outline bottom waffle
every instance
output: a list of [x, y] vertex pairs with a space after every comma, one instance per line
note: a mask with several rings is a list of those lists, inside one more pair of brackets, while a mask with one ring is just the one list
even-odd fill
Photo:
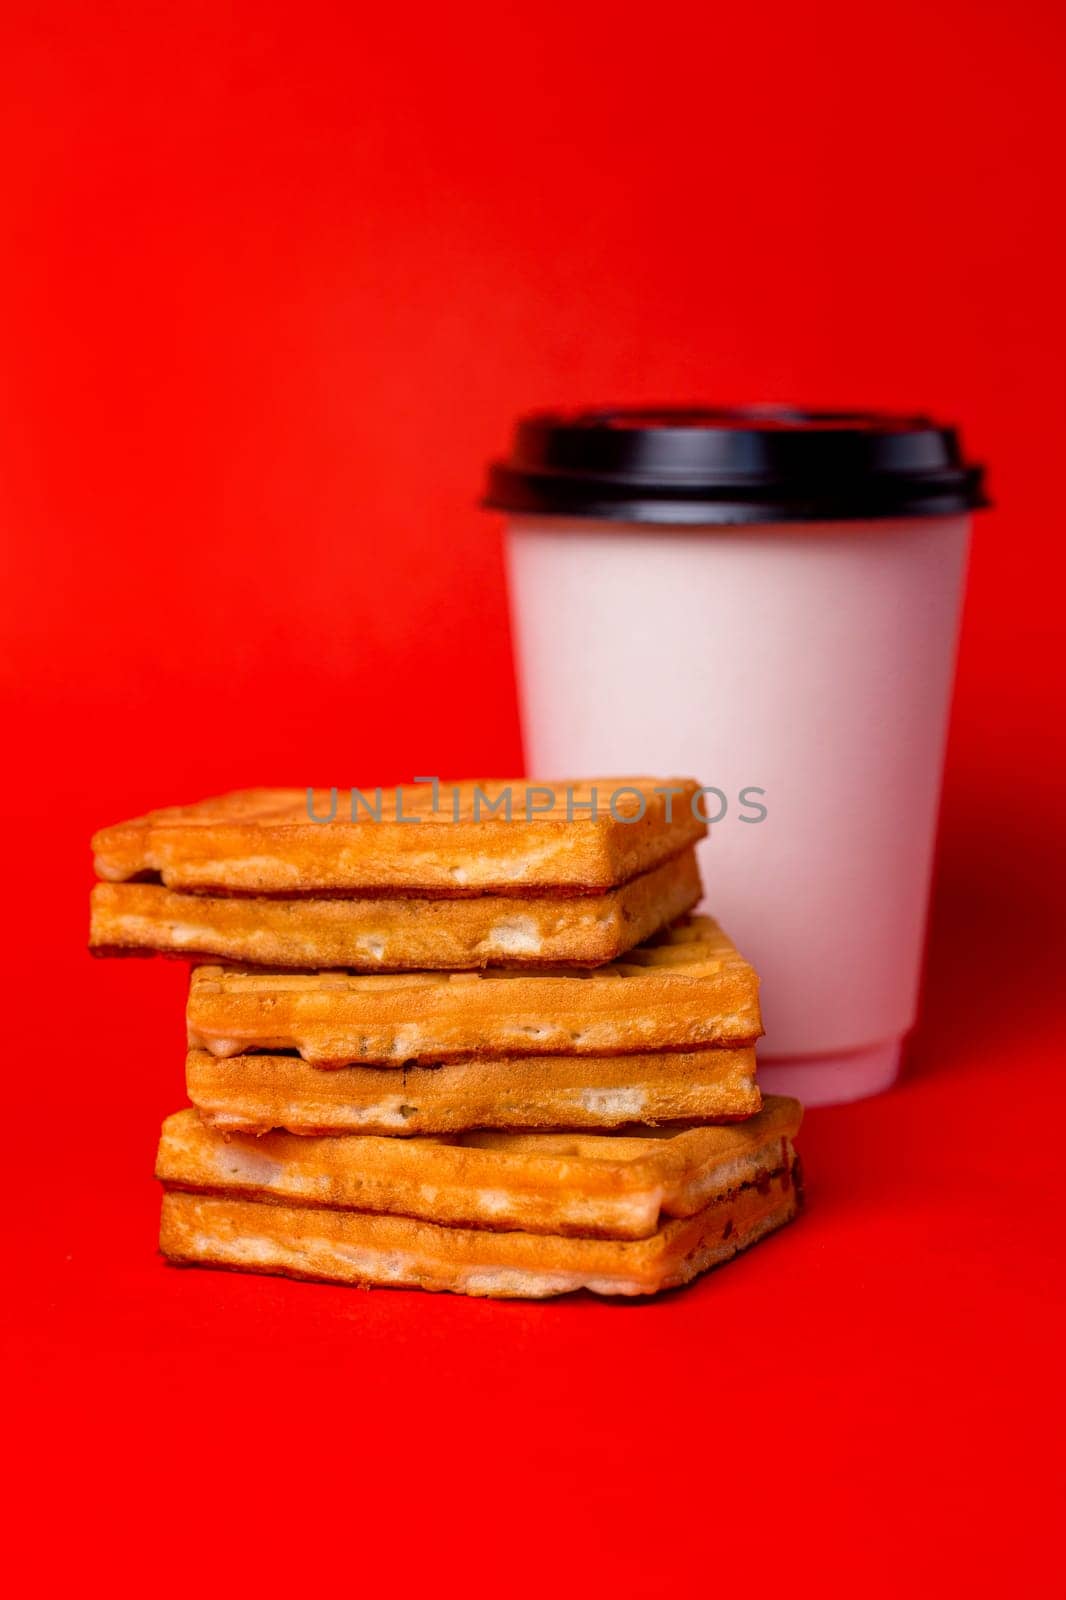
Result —
[[651, 1238], [633, 1241], [604, 1240], [444, 1227], [407, 1218], [171, 1192], [164, 1195], [160, 1248], [171, 1261], [349, 1284], [411, 1287], [501, 1298], [544, 1298], [584, 1289], [603, 1295], [640, 1296], [679, 1286], [746, 1249], [795, 1216], [799, 1199], [793, 1168], [788, 1168], [758, 1187], [744, 1187], [731, 1197], [711, 1203], [691, 1219], [669, 1220]]
[[606, 1295], [647, 1295], [685, 1283], [792, 1219], [799, 1205], [793, 1137], [803, 1115], [797, 1101], [772, 1097], [761, 1114], [742, 1126], [630, 1136], [471, 1135], [461, 1140], [336, 1138], [308, 1141], [285, 1135], [231, 1141], [198, 1125], [193, 1112], [180, 1113], [165, 1123], [157, 1170], [165, 1185], [160, 1248], [174, 1262], [211, 1265], [350, 1284], [407, 1286], [484, 1296], [541, 1298], [583, 1289]]
[[204, 1121], [219, 1130], [257, 1132], [278, 1128], [301, 1134], [352, 1133], [413, 1135], [460, 1132], [467, 1129], [607, 1129], [630, 1123], [697, 1122], [748, 1117], [759, 1110], [755, 1052], [749, 1048], [594, 1056], [530, 1056], [456, 1061], [437, 1066], [399, 1068], [353, 1066], [322, 1071], [293, 1055], [246, 1054], [220, 1059], [201, 1049], [189, 1052], [186, 1067], [187, 1091]]
[[280, 1133], [226, 1137], [203, 1125], [194, 1110], [181, 1111], [164, 1122], [155, 1174], [168, 1187], [291, 1205], [403, 1215], [439, 1224], [593, 1237], [650, 1238], [668, 1217], [687, 1218], [749, 1186], [764, 1185], [791, 1165], [791, 1141], [800, 1126], [801, 1109], [795, 1100], [769, 1096], [762, 1113], [745, 1122], [724, 1126], [627, 1134], [470, 1133], [448, 1138], [399, 1139], [353, 1135], [309, 1138]]

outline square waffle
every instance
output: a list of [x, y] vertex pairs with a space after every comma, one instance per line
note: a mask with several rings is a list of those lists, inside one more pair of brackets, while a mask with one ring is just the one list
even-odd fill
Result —
[[155, 1174], [167, 1187], [281, 1204], [315, 1206], [414, 1217], [440, 1224], [602, 1238], [650, 1238], [668, 1218], [687, 1218], [747, 1185], [759, 1185], [790, 1166], [789, 1143], [799, 1129], [801, 1113], [797, 1101], [769, 1096], [761, 1113], [738, 1125], [642, 1132], [638, 1135], [474, 1132], [450, 1137], [400, 1140], [357, 1135], [308, 1138], [282, 1132], [228, 1137], [204, 1126], [194, 1109], [178, 1112], [164, 1122]]
[[189, 1046], [222, 1057], [258, 1050], [294, 1050], [306, 1060], [325, 1067], [436, 1062], [468, 1056], [583, 1054], [591, 1055], [752, 1045], [761, 1032], [757, 974], [712, 918], [694, 915], [611, 964], [586, 972], [491, 969], [482, 973], [347, 974], [343, 972], [265, 973], [204, 966], [193, 971], [187, 1011]]
[[[240, 1152], [227, 1175], [224, 1140], [217, 1140], [215, 1159], [172, 1147], [160, 1159], [166, 1185], [159, 1247], [169, 1260], [350, 1284], [408, 1286], [485, 1296], [539, 1298], [584, 1289], [606, 1295], [648, 1295], [689, 1281], [791, 1220], [800, 1205], [792, 1134], [799, 1123], [799, 1107], [786, 1101], [787, 1110], [762, 1158], [733, 1146], [653, 1178], [655, 1153], [634, 1153], [628, 1175], [630, 1200], [644, 1189], [643, 1214], [624, 1215], [617, 1198], [625, 1189], [626, 1156], [609, 1158], [602, 1173], [586, 1148], [592, 1142], [630, 1144], [605, 1135], [580, 1139], [575, 1154], [509, 1149], [510, 1171], [502, 1190], [482, 1186], [483, 1177], [496, 1186], [503, 1175], [502, 1157], [490, 1145], [441, 1146], [432, 1160], [451, 1163], [441, 1210], [449, 1214], [511, 1206], [547, 1223], [553, 1219], [553, 1193], [575, 1223], [580, 1206], [614, 1226], [646, 1227], [658, 1203], [658, 1226], [643, 1238], [607, 1238], [514, 1228], [455, 1226], [405, 1215], [350, 1209], [336, 1201], [359, 1198], [357, 1160], [345, 1175], [332, 1159], [327, 1172], [289, 1167], [288, 1146], [264, 1157], [256, 1173], [253, 1150]], [[397, 1174], [375, 1169], [368, 1190], [383, 1205], [402, 1196]], [[669, 1215], [664, 1200], [677, 1207], [704, 1204], [689, 1214]], [[411, 1151], [411, 1144], [381, 1140], [391, 1153]], [[326, 1192], [331, 1204], [306, 1203]], [[428, 1193], [407, 1203], [434, 1204]], [[571, 1190], [572, 1166], [581, 1174]], [[734, 1129], [700, 1132], [736, 1135]], [[616, 1197], [612, 1213], [604, 1195]], [[765, 1117], [779, 1116], [769, 1103]]]
[[593, 894], [560, 898], [543, 895], [486, 895], [464, 898], [382, 895], [357, 898], [276, 897], [191, 894], [144, 882], [98, 883], [92, 892], [90, 946], [100, 954], [157, 951], [295, 969], [340, 967], [356, 971], [477, 969], [492, 965], [555, 964], [596, 965], [614, 959], [694, 907], [700, 899], [701, 887], [694, 849], [688, 849], [616, 888]]
[[[535, 782], [520, 779], [417, 785], [380, 791], [380, 821], [376, 810], [378, 791], [314, 791], [313, 814], [329, 821], [310, 820], [307, 789], [252, 789], [162, 810], [100, 830], [93, 839], [97, 876], [115, 883], [154, 874], [170, 889], [264, 893], [367, 892], [464, 894], [523, 890], [576, 893], [601, 891], [620, 884], [697, 842], [707, 831], [698, 802], [699, 786], [692, 779], [639, 777]], [[511, 818], [506, 816], [507, 792], [511, 795]], [[595, 789], [596, 814], [588, 810]]]
[[594, 1056], [531, 1056], [463, 1059], [438, 1065], [392, 1068], [352, 1065], [325, 1072], [294, 1055], [246, 1054], [220, 1059], [201, 1049], [189, 1052], [186, 1067], [186, 1090], [204, 1122], [219, 1130], [254, 1132], [283, 1129], [299, 1134], [352, 1133], [403, 1135], [454, 1133], [470, 1129], [605, 1129], [633, 1123], [705, 1122], [747, 1117], [760, 1110], [754, 1049], [738, 1048]]

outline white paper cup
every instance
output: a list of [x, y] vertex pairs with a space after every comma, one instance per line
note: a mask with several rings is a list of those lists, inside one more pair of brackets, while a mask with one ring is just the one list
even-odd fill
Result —
[[[713, 827], [701, 858], [708, 905], [760, 971], [766, 1036], [759, 1054], [762, 1086], [818, 1104], [854, 1099], [887, 1088], [897, 1076], [903, 1038], [914, 1024], [970, 521], [963, 499], [981, 504], [980, 478], [972, 475], [943, 514], [873, 515], [816, 520], [659, 522], [647, 519], [517, 511], [507, 520], [506, 547], [527, 769], [539, 777], [628, 774], [693, 775], [712, 790], [703, 801]], [[807, 481], [804, 505], [818, 502]]]

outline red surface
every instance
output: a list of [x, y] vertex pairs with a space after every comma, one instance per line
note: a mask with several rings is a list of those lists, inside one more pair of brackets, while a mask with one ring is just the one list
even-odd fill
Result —
[[[1063, 93], [1058, 8], [1019, 3], [638, 8], [557, 2], [403, 8], [191, 3], [9, 6], [4, 18], [1, 478], [7, 850], [5, 1148], [5, 1284], [11, 1304], [8, 1508], [35, 1581], [131, 1568], [154, 1590], [337, 1582], [378, 1592], [677, 1594], [698, 1591], [1020, 1592], [1053, 1579], [1061, 1487], [1061, 814], [1062, 260], [1055, 133]], [[160, 1117], [182, 1101], [182, 967], [161, 963], [92, 964], [84, 953], [89, 830], [148, 806], [249, 782], [356, 782], [517, 768], [520, 758], [498, 548], [491, 521], [473, 510], [481, 464], [519, 409], [550, 402], [695, 397], [920, 406], [961, 420], [973, 450], [990, 461], [998, 509], [980, 521], [963, 642], [926, 1004], [905, 1088], [883, 1101], [810, 1116], [803, 1140], [812, 1202], [803, 1223], [688, 1292], [651, 1305], [502, 1305], [166, 1270], [154, 1254], [153, 1142]]]

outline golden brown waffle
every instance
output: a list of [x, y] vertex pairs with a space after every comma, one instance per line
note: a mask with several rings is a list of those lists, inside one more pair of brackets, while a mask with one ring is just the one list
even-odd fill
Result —
[[[382, 790], [380, 822], [358, 804], [352, 822], [352, 791], [338, 791], [335, 819], [322, 823], [309, 820], [306, 789], [253, 789], [164, 810], [101, 830], [93, 840], [97, 875], [114, 882], [157, 873], [168, 888], [290, 894], [320, 891], [464, 894], [545, 890], [571, 892], [600, 891], [623, 882], [694, 843], [707, 832], [691, 803], [699, 788], [693, 780], [645, 777], [555, 781], [501, 780], [440, 784], [435, 811], [433, 784]], [[513, 816], [487, 814], [487, 807], [510, 790]], [[331, 791], [316, 791], [314, 815], [330, 816]], [[583, 809], [597, 790], [597, 816]]]
[[392, 1135], [455, 1133], [470, 1129], [605, 1129], [632, 1123], [705, 1122], [752, 1116], [760, 1107], [754, 1049], [738, 1048], [606, 1056], [537, 1056], [470, 1059], [432, 1066], [395, 1069], [354, 1065], [325, 1072], [293, 1055], [246, 1054], [220, 1060], [202, 1049], [189, 1052], [186, 1068], [187, 1091], [205, 1122], [220, 1130], [254, 1132], [285, 1128], [296, 1134], [358, 1133]]
[[760, 1114], [741, 1124], [630, 1136], [610, 1135], [471, 1133], [452, 1138], [393, 1139], [353, 1136], [302, 1138], [286, 1133], [226, 1137], [204, 1126], [194, 1109], [178, 1112], [164, 1122], [155, 1175], [168, 1187], [272, 1202], [416, 1217], [436, 1223], [597, 1238], [650, 1238], [667, 1217], [689, 1217], [747, 1185], [759, 1185], [790, 1166], [789, 1144], [798, 1131], [802, 1112], [797, 1102], [773, 1096]]
[[500, 1298], [543, 1298], [583, 1289], [604, 1295], [644, 1296], [686, 1283], [755, 1243], [796, 1216], [800, 1200], [793, 1166], [758, 1185], [741, 1188], [733, 1195], [710, 1203], [693, 1217], [666, 1221], [649, 1239], [622, 1241], [442, 1226], [409, 1218], [314, 1207], [291, 1206], [179, 1192], [164, 1194], [160, 1248], [171, 1261], [350, 1284], [416, 1287]]
[[565, 963], [594, 966], [617, 957], [694, 907], [702, 894], [694, 850], [689, 849], [617, 888], [601, 894], [560, 898], [486, 895], [466, 899], [380, 897], [343, 899], [224, 897], [182, 893], [149, 883], [97, 884], [92, 893], [90, 946], [105, 953], [136, 949], [211, 956], [272, 967], [311, 968], [342, 967], [360, 971], [421, 969], [474, 969], [496, 964]]
[[193, 971], [187, 1012], [189, 1045], [225, 1057], [257, 1049], [272, 1051], [295, 1049], [306, 1060], [328, 1067], [373, 1063], [434, 1062], [468, 1056], [582, 1054], [593, 1055], [752, 1044], [761, 1032], [757, 975], [711, 917], [691, 917], [616, 962], [589, 972], [492, 970], [483, 973], [378, 975], [263, 973], [203, 967]]

